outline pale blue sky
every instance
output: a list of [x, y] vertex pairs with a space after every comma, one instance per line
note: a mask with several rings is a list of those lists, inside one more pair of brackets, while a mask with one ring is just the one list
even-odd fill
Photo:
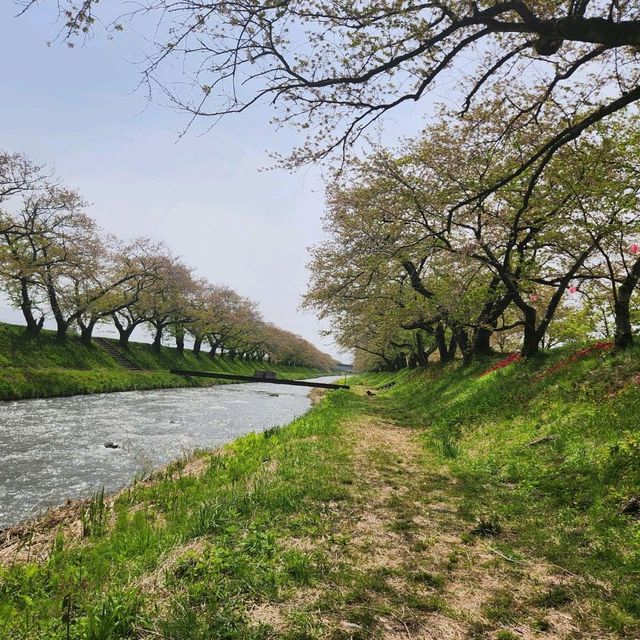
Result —
[[[309, 169], [291, 175], [281, 171], [260, 171], [270, 163], [267, 151], [287, 150], [301, 141], [294, 132], [271, 127], [267, 110], [260, 107], [243, 116], [229, 118], [203, 136], [196, 129], [178, 141], [183, 116], [170, 109], [147, 104], [144, 92], [134, 92], [138, 78], [137, 68], [127, 60], [138, 59], [137, 40], [126, 33], [113, 42], [98, 34], [83, 47], [46, 44], [56, 32], [52, 15], [41, 7], [16, 20], [14, 3], [6, 0], [0, 5], [0, 58], [3, 62], [0, 90], [0, 147], [11, 152], [23, 152], [35, 160], [51, 164], [66, 183], [78, 189], [92, 205], [90, 213], [103, 227], [123, 238], [144, 234], [166, 242], [203, 276], [228, 285], [259, 302], [265, 318], [310, 340], [319, 347], [344, 359], [329, 339], [319, 335], [319, 323], [313, 315], [297, 310], [307, 282], [308, 247], [322, 239], [323, 186], [319, 170]], [[387, 126], [387, 137], [419, 128], [421, 119], [415, 107], [398, 112]], [[19, 321], [21, 317], [2, 304], [0, 319]]]

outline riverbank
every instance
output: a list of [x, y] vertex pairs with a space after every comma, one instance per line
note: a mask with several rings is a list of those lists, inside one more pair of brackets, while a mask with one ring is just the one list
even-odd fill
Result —
[[[170, 374], [168, 369], [179, 368], [245, 375], [252, 375], [255, 369], [266, 368], [265, 364], [219, 357], [211, 358], [204, 352], [198, 356], [189, 351], [179, 353], [175, 348], [163, 347], [160, 352], [154, 351], [149, 344], [132, 342], [127, 350], [121, 350], [116, 340], [110, 341], [141, 371], [131, 371], [118, 362], [97, 342], [85, 347], [75, 335], [63, 342], [58, 341], [53, 333], [45, 330], [38, 337], [28, 337], [21, 326], [0, 323], [0, 400], [13, 400], [148, 389], [206, 386], [223, 383], [219, 380], [186, 378]], [[316, 378], [327, 373], [316, 369], [269, 364], [268, 368], [277, 372], [280, 377], [288, 379]]]
[[640, 562], [638, 524], [632, 498], [640, 493], [637, 422], [640, 399], [638, 349], [622, 354], [601, 350], [573, 359], [563, 351], [481, 375], [494, 363], [476, 364], [465, 370], [453, 368], [363, 376], [353, 392], [331, 392], [305, 415], [286, 427], [247, 436], [217, 451], [201, 453], [131, 487], [111, 502], [97, 495], [72, 520], [55, 523], [43, 545], [26, 531], [9, 554], [4, 553], [0, 575], [0, 630], [8, 638], [136, 638], [195, 639], [334, 638], [484, 638], [496, 640], [570, 638], [635, 638], [640, 632], [638, 569]]

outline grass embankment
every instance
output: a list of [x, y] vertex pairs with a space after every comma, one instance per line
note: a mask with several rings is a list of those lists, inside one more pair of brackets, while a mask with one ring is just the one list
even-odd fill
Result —
[[[636, 638], [640, 636], [639, 521], [620, 510], [630, 497], [640, 493], [638, 349], [624, 354], [594, 353], [548, 374], [543, 373], [566, 355], [561, 353], [480, 376], [489, 365], [366, 376], [353, 392], [333, 392], [305, 416], [284, 428], [245, 437], [215, 453], [203, 453], [129, 489], [111, 502], [98, 497], [58, 525], [53, 518], [0, 544], [0, 637], [16, 638], [163, 638], [169, 640], [241, 639], [454, 638]], [[396, 385], [368, 397], [364, 391], [396, 381]]]
[[[490, 539], [497, 552], [503, 553], [514, 567], [528, 567], [531, 554], [560, 569], [558, 583], [542, 600], [550, 607], [570, 608], [573, 601], [577, 618], [603, 626], [591, 636], [579, 625], [572, 637], [602, 637], [602, 629], [628, 637], [640, 636], [640, 348], [620, 353], [598, 349], [576, 359], [563, 349], [526, 363], [518, 362], [483, 377], [488, 364], [479, 364], [464, 370], [456, 368], [417, 375], [400, 374], [400, 382], [375, 400], [374, 413], [419, 431], [427, 466], [450, 474], [454, 482], [445, 488], [460, 518], [468, 522], [471, 533], [464, 542], [472, 548], [478, 536]], [[531, 624], [530, 605], [506, 588], [499, 598], [499, 609], [488, 617], [508, 625]], [[393, 382], [393, 376], [378, 374], [363, 379], [379, 386]]]
[[75, 335], [61, 343], [51, 331], [45, 331], [33, 338], [26, 335], [23, 327], [0, 323], [0, 400], [7, 400], [117, 391], [195, 386], [205, 386], [223, 382], [204, 379], [188, 379], [167, 373], [172, 368], [179, 368], [246, 375], [252, 375], [256, 368], [267, 368], [277, 371], [281, 378], [305, 378], [323, 375], [320, 371], [302, 367], [290, 367], [210, 357], [204, 352], [198, 357], [188, 350], [181, 354], [174, 348], [163, 347], [160, 353], [155, 352], [148, 344], [132, 342], [124, 354], [143, 371], [130, 371], [124, 368], [97, 344], [84, 346]]

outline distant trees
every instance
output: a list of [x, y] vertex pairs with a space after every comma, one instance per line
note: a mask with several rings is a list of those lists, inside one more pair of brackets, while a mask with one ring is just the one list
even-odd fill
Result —
[[215, 285], [195, 276], [192, 270], [164, 244], [140, 237], [126, 244], [104, 232], [86, 212], [86, 204], [77, 192], [62, 186], [40, 166], [19, 154], [0, 154], [0, 286], [14, 307], [22, 310], [28, 335], [38, 335], [48, 315], [55, 321], [58, 339], [64, 340], [72, 327], [78, 327], [82, 342], [90, 344], [95, 326], [109, 322], [118, 330], [120, 346], [126, 349], [134, 329], [143, 326], [153, 335], [153, 348], [160, 351], [163, 340], [172, 335], [179, 352], [185, 349], [185, 338], [192, 337], [194, 353], [199, 354], [204, 340], [210, 345], [210, 355], [329, 368], [333, 360], [301, 338], [265, 322], [255, 303], [225, 286]]

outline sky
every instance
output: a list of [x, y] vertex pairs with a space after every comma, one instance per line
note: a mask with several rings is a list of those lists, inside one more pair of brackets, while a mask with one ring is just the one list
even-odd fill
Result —
[[[139, 58], [138, 41], [127, 34], [111, 41], [99, 33], [84, 45], [71, 49], [62, 44], [47, 45], [57, 31], [51, 12], [39, 6], [18, 19], [13, 1], [0, 2], [0, 58], [4, 65], [0, 87], [0, 149], [22, 153], [53, 168], [66, 184], [77, 189], [91, 205], [88, 212], [102, 227], [124, 239], [142, 235], [166, 242], [199, 275], [228, 286], [257, 301], [265, 319], [300, 335], [344, 362], [353, 356], [339, 351], [331, 339], [321, 334], [322, 326], [313, 314], [298, 309], [307, 284], [308, 248], [321, 240], [324, 187], [320, 169], [309, 168], [293, 173], [270, 169], [269, 152], [286, 151], [302, 141], [294, 131], [272, 127], [268, 107], [259, 107], [241, 116], [228, 118], [204, 135], [195, 130], [180, 138], [182, 115], [161, 105], [149, 104], [143, 91], [136, 91], [139, 70], [131, 61]], [[389, 123], [388, 136], [405, 132], [405, 118], [420, 122], [420, 116], [410, 107]], [[21, 322], [21, 314], [0, 303], [0, 320]]]

